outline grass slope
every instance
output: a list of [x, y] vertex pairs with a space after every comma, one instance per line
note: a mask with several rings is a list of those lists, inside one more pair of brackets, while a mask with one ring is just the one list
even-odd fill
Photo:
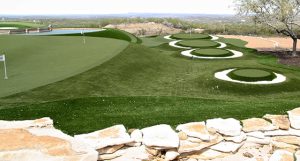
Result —
[[[239, 118], [260, 117], [267, 113], [281, 114], [300, 105], [300, 69], [285, 66], [277, 63], [276, 57], [259, 55], [254, 50], [229, 45], [228, 48], [244, 52], [243, 58], [224, 60], [192, 60], [180, 55], [181, 50], [168, 47], [167, 43], [160, 41], [154, 46], [155, 39], [161, 39], [157, 37], [141, 44], [132, 44], [121, 53], [108, 61], [88, 71], [58, 82], [0, 99], [0, 119], [31, 119], [50, 115], [55, 121], [55, 126], [71, 134], [89, 132], [113, 125], [121, 123], [132, 129], [156, 124], [167, 123], [172, 125], [218, 117], [226, 118], [231, 117]], [[282, 73], [289, 78], [287, 82], [275, 85], [256, 85], [238, 84], [219, 80], [214, 78], [214, 72], [233, 67], [251, 67], [268, 69]]]
[[[0, 79], [0, 96], [5, 96], [24, 91], [61, 80], [80, 73], [99, 65], [115, 56], [127, 47], [128, 43], [124, 41], [102, 38], [86, 38], [86, 44], [82, 43], [82, 37], [58, 37], [36, 36], [0, 36], [0, 51], [6, 51], [7, 60], [8, 74], [9, 80]], [[1, 62], [0, 70], [0, 74], [3, 75], [3, 68]]]
[[195, 55], [199, 56], [214, 57], [224, 57], [231, 56], [234, 54], [230, 52], [230, 51], [222, 49], [197, 49], [193, 51], [192, 54]]
[[186, 47], [199, 48], [212, 48], [220, 46], [217, 42], [212, 41], [208, 40], [185, 40], [178, 42], [177, 45]]

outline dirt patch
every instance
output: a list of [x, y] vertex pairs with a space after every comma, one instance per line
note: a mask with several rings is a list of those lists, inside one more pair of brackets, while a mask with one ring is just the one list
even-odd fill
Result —
[[108, 25], [104, 27], [107, 28], [114, 28], [127, 31], [128, 32], [138, 36], [147, 36], [160, 35], [173, 34], [181, 32], [183, 30], [167, 26], [166, 25], [152, 22], [147, 22], [149, 23], [136, 23], [126, 24]]
[[[232, 35], [219, 35], [220, 37], [229, 38], [240, 39], [249, 43], [245, 47], [254, 48], [260, 51], [272, 51], [277, 50], [281, 51], [282, 50], [287, 50], [285, 51], [291, 50], [292, 46], [293, 43], [291, 38], [283, 37], [260, 37], [250, 36]], [[298, 40], [298, 48], [296, 49], [300, 50], [300, 43]]]
[[279, 63], [291, 66], [295, 66], [300, 67], [300, 53], [298, 50], [297, 55], [298, 56], [292, 56], [291, 52], [287, 51], [260, 51], [259, 53], [263, 54], [267, 54], [276, 56], [278, 59]]

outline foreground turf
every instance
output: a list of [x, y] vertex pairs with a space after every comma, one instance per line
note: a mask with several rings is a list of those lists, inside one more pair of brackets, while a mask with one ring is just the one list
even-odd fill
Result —
[[[61, 37], [31, 36], [0, 36], [0, 51], [5, 51], [7, 59], [8, 75], [9, 79], [7, 80], [0, 79], [0, 97], [6, 96], [35, 88], [44, 85], [65, 79], [66, 78], [76, 75], [101, 64], [118, 54], [127, 47], [128, 43], [127, 42], [113, 39], [97, 38], [86, 38], [86, 44], [83, 44], [83, 41], [81, 37]], [[0, 76], [3, 77], [3, 67], [1, 62], [0, 71]]]
[[[154, 37], [141, 44], [131, 44], [122, 52], [108, 61], [90, 70], [58, 82], [0, 99], [0, 119], [32, 119], [50, 115], [55, 121], [55, 126], [71, 134], [94, 131], [116, 124], [124, 124], [130, 128], [136, 128], [150, 126], [156, 124], [167, 123], [173, 125], [180, 123], [204, 120], [208, 118], [222, 117], [226, 118], [230, 117], [241, 118], [260, 117], [267, 113], [276, 114], [281, 114], [290, 109], [300, 106], [300, 69], [279, 64], [274, 56], [260, 55], [253, 50], [234, 46], [229, 44], [228, 48], [243, 52], [244, 56], [238, 59], [222, 60], [192, 60], [180, 55], [181, 50], [170, 47], [161, 37]], [[267, 69], [282, 73], [289, 78], [286, 82], [274, 85], [256, 85], [240, 84], [223, 81], [214, 78], [214, 73], [223, 69], [228, 69], [234, 67], [240, 68], [251, 67]], [[232, 44], [241, 43], [233, 40]]]
[[223, 57], [232, 56], [233, 54], [233, 53], [227, 50], [223, 49], [197, 49], [193, 51], [192, 54], [197, 56], [212, 57]]
[[177, 45], [186, 47], [199, 48], [212, 48], [220, 46], [217, 42], [212, 41], [208, 40], [185, 40], [178, 42]]
[[99, 97], [97, 98], [83, 98], [71, 100], [66, 100], [18, 107], [0, 110], [0, 119], [15, 120], [34, 119], [44, 117], [51, 117], [54, 121], [56, 127], [63, 130], [71, 135], [76, 134], [86, 133], [101, 129], [118, 124], [123, 124], [128, 128], [141, 128], [158, 124], [169, 124], [175, 127], [178, 124], [197, 121], [204, 121], [211, 118], [220, 117], [226, 118], [231, 117], [239, 119], [245, 119], [251, 117], [261, 117], [266, 113], [279, 114], [283, 114], [287, 111], [290, 110], [299, 105], [298, 101], [269, 100], [254, 102], [250, 100], [248, 101], [236, 101], [213, 99], [177, 98], [178, 97]]
[[185, 40], [200, 39], [207, 39], [211, 38], [209, 35], [205, 34], [192, 34], [182, 33], [178, 33], [180, 34], [175, 34], [171, 36], [171, 38], [176, 39]]

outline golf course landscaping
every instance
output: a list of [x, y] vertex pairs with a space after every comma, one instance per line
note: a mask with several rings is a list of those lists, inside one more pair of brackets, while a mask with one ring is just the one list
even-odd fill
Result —
[[[139, 128], [159, 124], [169, 124], [174, 126], [182, 123], [200, 121], [212, 118], [231, 118], [242, 119], [254, 117], [261, 117], [267, 113], [282, 114], [300, 105], [300, 68], [279, 64], [276, 57], [269, 55], [262, 55], [253, 49], [245, 48], [246, 42], [236, 39], [228, 39], [202, 34], [178, 34], [166, 36], [155, 36], [138, 38], [126, 32], [112, 29], [84, 34], [73, 34], [46, 36], [6, 35], [0, 35], [0, 52], [5, 51], [7, 59], [8, 74], [9, 80], [0, 79], [0, 120], [25, 120], [46, 117], [52, 118], [56, 127], [71, 135], [91, 132], [118, 124], [123, 124], [129, 128]], [[225, 81], [216, 77], [217, 72], [223, 79], [226, 75]], [[0, 75], [3, 75], [2, 63], [0, 65]], [[255, 82], [270, 82], [274, 83], [255, 84]], [[227, 46], [220, 49], [220, 42]]]

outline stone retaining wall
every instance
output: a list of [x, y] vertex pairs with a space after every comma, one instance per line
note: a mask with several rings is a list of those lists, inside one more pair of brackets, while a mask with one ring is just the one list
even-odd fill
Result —
[[7, 161], [92, 161], [101, 160], [124, 161], [169, 161], [173, 160], [186, 161], [200, 161], [204, 160], [225, 161], [300, 161], [300, 107], [291, 111], [288, 111], [288, 115], [272, 115], [268, 114], [261, 118], [252, 118], [240, 121], [232, 118], [226, 119], [219, 118], [207, 120], [204, 122], [195, 122], [178, 125], [175, 130], [168, 125], [158, 125], [141, 129], [132, 129], [128, 130], [122, 125], [117, 125], [87, 134], [76, 135], [73, 137], [65, 134], [53, 127], [53, 121], [49, 118], [43, 118], [35, 120], [19, 121], [0, 121], [0, 161]]

